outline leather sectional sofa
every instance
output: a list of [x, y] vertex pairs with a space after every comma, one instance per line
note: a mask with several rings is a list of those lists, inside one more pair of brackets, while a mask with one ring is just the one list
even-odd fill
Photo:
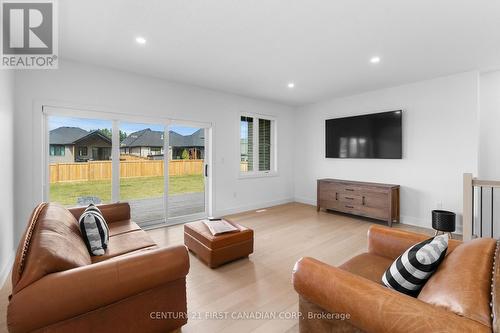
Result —
[[110, 239], [108, 248], [104, 256], [90, 256], [82, 238], [77, 220], [84, 208], [68, 209], [58, 205], [43, 203], [35, 209], [19, 245], [12, 273], [12, 293], [8, 307], [7, 323], [10, 333], [35, 331], [54, 332], [168, 332], [176, 329], [187, 323], [186, 288], [186, 278], [189, 268], [189, 258], [186, 248], [182, 246], [159, 248], [146, 232], [130, 219], [130, 206], [126, 203], [99, 206], [109, 226]]
[[500, 332], [500, 273], [499, 248], [496, 240], [489, 238], [481, 238], [465, 243], [455, 240], [450, 240], [446, 257], [437, 270], [426, 283], [417, 298], [411, 297], [387, 288], [380, 283], [382, 275], [395, 259], [411, 246], [428, 238], [430, 236], [377, 226], [372, 226], [368, 233], [368, 252], [354, 257], [337, 268], [311, 258], [303, 258], [296, 263], [293, 275], [294, 286], [299, 295], [299, 310], [301, 314], [299, 326], [301, 332], [388, 332], [397, 333], [426, 332]]

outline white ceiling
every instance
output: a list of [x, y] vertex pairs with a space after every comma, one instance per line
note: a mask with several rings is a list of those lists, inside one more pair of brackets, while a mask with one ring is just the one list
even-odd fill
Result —
[[[307, 104], [332, 96], [340, 96], [470, 70], [487, 70], [500, 68], [500, 0], [266, 0], [59, 0], [60, 34], [60, 54], [62, 58], [111, 67], [180, 82], [293, 105]], [[141, 47], [134, 41], [137, 36], [144, 36], [148, 43]], [[370, 64], [369, 59], [376, 55], [382, 57], [378, 65]], [[295, 82], [295, 89], [286, 88], [289, 81]]]

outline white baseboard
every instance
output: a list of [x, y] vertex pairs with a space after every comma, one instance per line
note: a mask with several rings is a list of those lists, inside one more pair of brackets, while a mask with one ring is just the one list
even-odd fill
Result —
[[[403, 224], [420, 227], [430, 229], [432, 229], [432, 221], [424, 219], [411, 216], [400, 215], [400, 223]], [[316, 199], [304, 197], [294, 197], [295, 202], [316, 206]], [[457, 230], [453, 233], [458, 234], [462, 234], [462, 229], [461, 225], [457, 222]]]
[[426, 221], [422, 219], [415, 217], [411, 216], [401, 215], [400, 218], [400, 223], [403, 224], [420, 227], [425, 228], [432, 228], [431, 223], [431, 221]]
[[275, 206], [292, 202], [294, 202], [294, 198], [288, 198], [286, 199], [276, 200], [247, 205], [234, 208], [225, 209], [221, 210], [217, 210], [214, 215], [215, 216], [225, 216], [244, 212], [268, 207]]
[[12, 268], [13, 263], [15, 258], [15, 252], [13, 249], [12, 252], [9, 257], [7, 261], [3, 267], [1, 267], [0, 272], [0, 288], [3, 287]]
[[[428, 229], [432, 229], [432, 222], [429, 217], [429, 220], [418, 218], [410, 216], [403, 216], [402, 214], [400, 223], [424, 228]], [[455, 232], [452, 233], [456, 234], [462, 234], [462, 226], [457, 223]]]
[[294, 200], [296, 202], [311, 205], [316, 206], [317, 202], [316, 203], [316, 199], [314, 199], [303, 197], [295, 197]]

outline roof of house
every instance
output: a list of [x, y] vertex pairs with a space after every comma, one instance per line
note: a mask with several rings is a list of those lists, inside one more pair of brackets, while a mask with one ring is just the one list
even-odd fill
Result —
[[[49, 143], [64, 145], [75, 144], [88, 138], [95, 135], [108, 142], [111, 144], [111, 139], [104, 135], [98, 131], [92, 131], [90, 132], [77, 127], [59, 127], [49, 132]], [[143, 130], [132, 133], [125, 138], [121, 143], [121, 147], [159, 147], [163, 146], [164, 134], [162, 131], [155, 131], [148, 128]], [[177, 147], [200, 147], [204, 146], [204, 133], [203, 129], [199, 129], [199, 130], [190, 135], [184, 136], [173, 131], [169, 131], [169, 145]]]
[[89, 132], [78, 127], [61, 127], [54, 129], [49, 132], [49, 144], [58, 144], [62, 145], [67, 144], [73, 144], [73, 142], [89, 134]]
[[163, 132], [159, 131], [153, 131], [148, 128], [147, 129], [141, 130], [130, 134], [121, 142], [121, 146], [123, 147], [154, 146], [163, 146], [164, 137]]
[[[121, 147], [159, 147], [163, 146], [164, 134], [162, 131], [155, 131], [148, 128], [143, 130], [132, 133], [125, 138], [121, 143]], [[201, 129], [192, 134], [184, 136], [173, 131], [169, 131], [169, 145], [177, 147], [200, 147], [204, 146], [204, 133], [203, 129]]]
[[111, 139], [103, 134], [97, 130], [91, 131], [87, 131], [82, 129], [78, 127], [59, 127], [49, 132], [49, 144], [62, 145], [67, 145], [76, 144], [92, 137], [97, 136], [111, 145]]
[[112, 143], [112, 139], [107, 136], [103, 134], [99, 131], [97, 130], [93, 130], [95, 131], [88, 132], [88, 134], [78, 139], [73, 142], [74, 144], [78, 144], [78, 143], [86, 140], [91, 138], [92, 137], [96, 136], [100, 138], [102, 140], [110, 144]]

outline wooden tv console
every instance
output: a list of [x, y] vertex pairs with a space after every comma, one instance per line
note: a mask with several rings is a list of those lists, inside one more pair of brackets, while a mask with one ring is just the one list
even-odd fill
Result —
[[399, 222], [400, 217], [399, 196], [400, 185], [372, 183], [332, 179], [319, 179], [317, 182], [317, 211], [321, 208], [382, 220], [387, 221], [388, 226], [392, 226], [392, 222]]

